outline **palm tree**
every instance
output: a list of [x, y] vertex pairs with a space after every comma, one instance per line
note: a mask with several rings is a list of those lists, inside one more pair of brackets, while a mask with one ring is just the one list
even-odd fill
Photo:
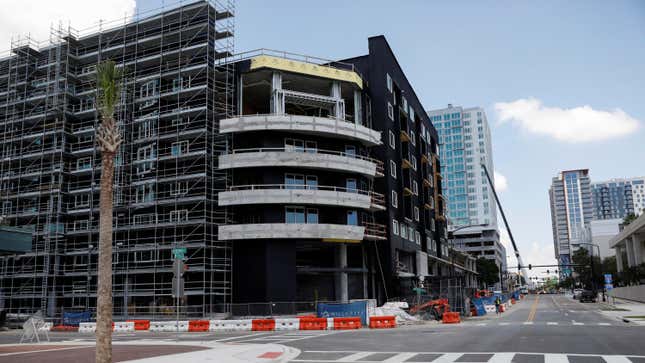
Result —
[[96, 363], [112, 363], [112, 241], [114, 160], [122, 139], [114, 118], [115, 108], [120, 99], [121, 89], [122, 70], [116, 67], [115, 62], [107, 60], [97, 65], [98, 104], [101, 117], [101, 124], [97, 132], [97, 138], [102, 160], [102, 167], [100, 185], [100, 207], [98, 284], [97, 301], [96, 352]]

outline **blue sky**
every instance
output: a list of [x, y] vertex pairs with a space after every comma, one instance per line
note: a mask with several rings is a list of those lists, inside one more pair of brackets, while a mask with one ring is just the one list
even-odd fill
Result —
[[[508, 186], [500, 195], [525, 263], [552, 262], [552, 236], [547, 192], [551, 178], [561, 169], [590, 168], [592, 180], [645, 175], [645, 2], [641, 1], [444, 1], [352, 1], [238, 0], [236, 12], [236, 51], [269, 48], [335, 59], [367, 53], [367, 37], [382, 34], [386, 36], [419, 97], [427, 108], [439, 108], [449, 104], [485, 107], [492, 130], [495, 169], [507, 178]], [[514, 110], [515, 119], [501, 124], [494, 104], [536, 98], [543, 105], [536, 111]], [[140, 10], [160, 7], [161, 0], [141, 0], [137, 2]], [[586, 141], [576, 136], [586, 132], [592, 133]], [[553, 130], [560, 128], [563, 134], [555, 138]], [[588, 112], [578, 108], [586, 105], [592, 109]], [[613, 111], [621, 109], [626, 115]]]

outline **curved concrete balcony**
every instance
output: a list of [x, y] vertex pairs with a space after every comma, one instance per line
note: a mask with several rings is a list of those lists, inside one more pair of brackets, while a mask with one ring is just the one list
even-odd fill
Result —
[[225, 119], [220, 120], [220, 133], [232, 133], [237, 132], [269, 130], [284, 131], [305, 134], [321, 135], [323, 136], [357, 140], [369, 146], [381, 145], [381, 133], [363, 126], [337, 119], [299, 115], [280, 115], [273, 114], [269, 115], [248, 115]]
[[328, 224], [299, 224], [277, 223], [261, 223], [257, 224], [240, 224], [222, 225], [218, 227], [218, 236], [219, 240], [237, 240], [260, 239], [319, 239], [336, 242], [359, 242], [363, 240], [365, 236], [365, 227], [352, 225]]
[[285, 184], [262, 184], [258, 185], [245, 185], [232, 187], [227, 191], [218, 193], [218, 206], [262, 204], [287, 204], [310, 205], [324, 205], [364, 209], [374, 211], [385, 210], [385, 199], [383, 195], [375, 192], [329, 186], [320, 186]]
[[257, 148], [253, 149], [241, 149], [233, 150], [231, 154], [219, 155], [219, 169], [226, 169], [273, 166], [290, 167], [300, 167], [304, 168], [334, 170], [345, 172], [353, 172], [365, 175], [371, 177], [382, 177], [384, 174], [382, 161], [362, 156], [349, 154], [342, 152], [326, 150], [314, 149], [274, 148]]

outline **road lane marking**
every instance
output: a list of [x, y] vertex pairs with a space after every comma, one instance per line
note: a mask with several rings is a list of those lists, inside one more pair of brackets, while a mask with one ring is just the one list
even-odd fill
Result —
[[342, 359], [343, 362], [353, 362], [357, 361], [362, 358], [366, 357], [373, 354], [375, 352], [360, 352], [349, 355], [343, 358]]
[[528, 322], [532, 322], [534, 318], [536, 313], [537, 307], [539, 301], [540, 295], [537, 295], [535, 300], [532, 306], [527, 320]]
[[270, 334], [271, 333], [254, 333], [256, 334], [251, 334], [238, 336], [226, 338], [222, 339], [214, 340], [215, 342], [219, 342], [232, 340], [241, 339], [249, 337], [257, 337]]
[[434, 362], [432, 363], [450, 363], [454, 362], [461, 357], [464, 353], [446, 353], [432, 361]]
[[605, 361], [607, 363], [632, 363], [632, 361], [626, 357], [624, 356], [604, 355], [602, 357]]
[[547, 325], [558, 325], [558, 322], [547, 322]]
[[598, 323], [598, 325], [603, 326], [609, 326], [612, 324], [608, 323]]
[[544, 354], [544, 363], [569, 363], [569, 361], [567, 355], [563, 354]]
[[576, 322], [574, 319], [572, 322], [573, 325], [583, 325], [586, 323], [580, 322]]
[[510, 325], [510, 323], [506, 322], [500, 322], [499, 325], [502, 326]]
[[531, 321], [527, 321], [522, 324], [524, 325], [531, 325], [535, 324]]
[[400, 363], [405, 361], [417, 355], [417, 353], [405, 352], [407, 353], [399, 353], [394, 356], [382, 361], [384, 363]]
[[513, 362], [513, 358], [515, 354], [516, 353], [495, 353], [489, 360], [488, 362], [501, 363], [509, 363]]

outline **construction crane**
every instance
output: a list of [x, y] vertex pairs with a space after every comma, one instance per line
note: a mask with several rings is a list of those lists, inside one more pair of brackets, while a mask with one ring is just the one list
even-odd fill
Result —
[[497, 205], [498, 206], [511, 241], [518, 264], [518, 268], [523, 276], [527, 282], [529, 281], [528, 274], [522, 260], [511, 230], [499, 199], [494, 186], [494, 183], [485, 164], [483, 162], [481, 165], [485, 173], [490, 186], [493, 192], [494, 197]]

